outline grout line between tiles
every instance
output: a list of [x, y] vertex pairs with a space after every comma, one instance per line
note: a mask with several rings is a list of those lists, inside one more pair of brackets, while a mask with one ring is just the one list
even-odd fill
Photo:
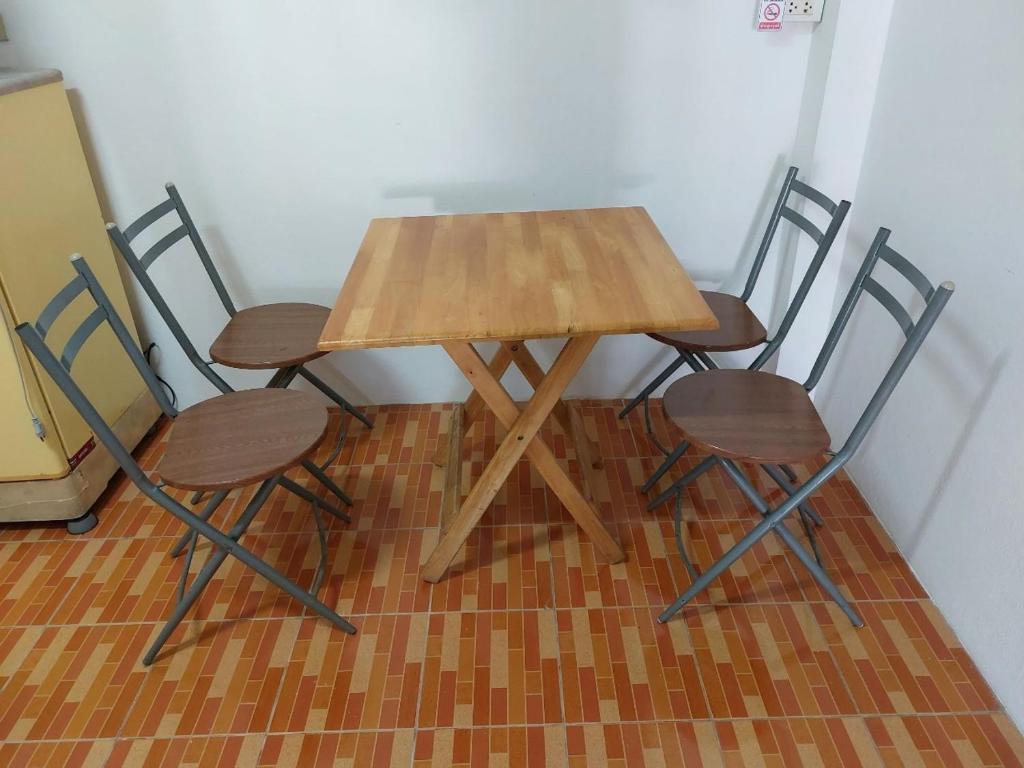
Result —
[[352, 734], [365, 733], [390, 734], [402, 731], [418, 730], [422, 732], [480, 730], [498, 730], [540, 728], [560, 728], [615, 725], [658, 725], [677, 723], [710, 724], [723, 723], [775, 722], [858, 721], [889, 719], [929, 719], [971, 717], [1010, 717], [1003, 711], [987, 711], [917, 712], [878, 713], [868, 714], [725, 717], [664, 720], [651, 719], [639, 720], [595, 720], [567, 722], [485, 724], [461, 726], [444, 726], [425, 728], [365, 728], [329, 730], [317, 729], [298, 731], [287, 730], [243, 731], [222, 731], [206, 733], [178, 734], [167, 736], [146, 735], [65, 739], [34, 739], [6, 740], [4, 744], [53, 744], [86, 742], [93, 743], [129, 741], [169, 741], [254, 736], [298, 736], [332, 734]]

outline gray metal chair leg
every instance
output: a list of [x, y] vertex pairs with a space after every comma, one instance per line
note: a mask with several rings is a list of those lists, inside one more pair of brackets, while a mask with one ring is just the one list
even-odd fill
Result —
[[695, 580], [699, 578], [699, 574], [691, 560], [687, 552], [682, 532], [682, 518], [683, 496], [682, 489], [676, 495], [676, 499], [674, 519], [674, 532], [677, 548], [684, 563], [685, 568], [690, 575], [691, 579]]
[[373, 421], [352, 405], [321, 379], [312, 373], [306, 367], [299, 367], [298, 374], [304, 378], [342, 408], [364, 424], [369, 429], [373, 429]]
[[636, 396], [630, 401], [618, 415], [619, 420], [626, 417], [629, 413], [645, 400], [679, 368], [686, 362], [684, 357], [680, 356], [671, 363]]
[[[771, 528], [796, 555], [810, 572], [814, 578], [832, 598], [848, 617], [855, 627], [863, 627], [863, 622], [818, 562], [804, 549], [785, 525], [783, 515]], [[720, 463], [733, 480], [755, 505], [763, 516], [768, 520], [773, 516], [771, 508], [733, 461], [722, 459]], [[799, 510], [800, 502], [795, 507]], [[791, 512], [794, 506], [789, 506]]]
[[[773, 477], [778, 485], [788, 494], [791, 495], [795, 492], [795, 485], [798, 481], [797, 475], [789, 465], [778, 465], [791, 485], [784, 484], [778, 479]], [[820, 516], [811, 505], [806, 503], [801, 506], [817, 527], [823, 527], [824, 523]], [[764, 471], [768, 471], [767, 466]]]
[[659, 623], [664, 623], [668, 621], [691, 600], [710, 585], [718, 576], [726, 570], [770, 530], [773, 524], [771, 518], [765, 518], [749, 533], [745, 536], [691, 584], [689, 588], [672, 603], [658, 618]]
[[[786, 494], [792, 496], [796, 489], [777, 468], [768, 465], [761, 465], [762, 468], [771, 478]], [[810, 504], [804, 502], [799, 508], [802, 514], [809, 518], [819, 527], [823, 526], [823, 521]]]
[[646, 482], [642, 485], [641, 490], [645, 494], [649, 492], [672, 466], [685, 454], [689, 447], [689, 442], [683, 441], [667, 456], [658, 468]]
[[[148, 666], [152, 663], [160, 649], [194, 603], [230, 552], [224, 549], [217, 548], [211, 554], [203, 568], [197, 576], [188, 591], [178, 602], [168, 620], [144, 658], [143, 663]], [[272, 478], [263, 482], [247, 505], [241, 516], [226, 536], [235, 543], [247, 529], [277, 483], [279, 478]]]
[[[229, 491], [221, 491], [212, 496], [198, 516], [201, 520], [208, 521], [214, 512], [229, 494]], [[170, 552], [171, 558], [177, 558], [183, 552], [194, 532], [191, 528], [184, 534], [179, 539]]]
[[338, 508], [326, 502], [299, 484], [283, 476], [280, 482], [281, 486], [292, 493], [315, 506], [319, 506], [323, 508], [335, 517], [347, 523], [353, 522], [350, 517]]
[[318, 466], [313, 462], [309, 460], [304, 460], [301, 465], [316, 479], [339, 498], [342, 502], [348, 506], [354, 506], [351, 498]]
[[[228, 555], [235, 557], [289, 595], [348, 634], [353, 635], [358, 631], [355, 626], [251, 552], [239, 545], [237, 541], [247, 528], [280, 478], [274, 478], [263, 483], [231, 531], [225, 534], [181, 508], [174, 509], [168, 508], [173, 514], [194, 527], [199, 534], [211, 540], [216, 548], [189, 590], [175, 608], [169, 620], [144, 658], [143, 663], [148, 666], [154, 661], [160, 649]], [[146, 489], [148, 496], [155, 489]]]
[[653, 510], [673, 497], [675, 493], [680, 492], [694, 480], [715, 465], [716, 461], [716, 457], [711, 456], [706, 458], [692, 470], [677, 481], [647, 505], [647, 511], [653, 511]]

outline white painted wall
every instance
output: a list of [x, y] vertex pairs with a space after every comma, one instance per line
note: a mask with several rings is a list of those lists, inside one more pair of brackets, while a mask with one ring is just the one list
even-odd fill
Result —
[[[1024, 26], [1024, 4], [1010, 0], [979, 0], [965, 7], [947, 0], [900, 0], [895, 6], [867, 150], [853, 213], [842, 283], [847, 286], [879, 224], [894, 230], [890, 244], [917, 264], [936, 282], [953, 279], [958, 287], [944, 314], [851, 467], [854, 479], [1019, 726], [1024, 724], [1024, 476], [1024, 425], [1020, 392], [1024, 389], [1022, 215], [1024, 211], [1024, 49], [1018, 37]], [[845, 436], [863, 408], [900, 338], [890, 317], [868, 300], [851, 326], [848, 340], [834, 362], [835, 377], [824, 383], [818, 399], [833, 435]]]
[[[157, 201], [167, 180], [177, 182], [240, 304], [290, 299], [332, 303], [371, 216], [631, 204], [645, 204], [693, 276], [715, 282], [744, 270], [762, 228], [754, 218], [776, 190], [794, 144], [812, 35], [806, 26], [774, 35], [753, 31], [754, 3], [709, 3], [702, 0], [585, 0], [482, 3], [471, 0], [273, 3], [245, 1], [9, 0], [3, 12], [20, 65], [59, 67], [72, 89], [111, 214], [126, 222]], [[444, 401], [464, 396], [468, 387], [439, 348], [337, 353], [319, 366], [343, 372], [342, 389], [359, 402]], [[643, 338], [605, 339], [573, 386], [574, 393], [609, 397], [640, 388], [665, 348]], [[145, 332], [162, 343], [164, 372], [188, 402], [209, 393], [208, 385], [186, 367], [157, 319], [142, 302]], [[178, 297], [201, 348], [221, 321], [211, 292]], [[200, 277], [179, 259], [155, 272], [177, 294], [196, 290]], [[766, 311], [772, 301], [771, 285], [756, 301]]]

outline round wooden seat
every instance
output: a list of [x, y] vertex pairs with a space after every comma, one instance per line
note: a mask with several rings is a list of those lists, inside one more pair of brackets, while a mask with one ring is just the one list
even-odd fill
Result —
[[309, 303], [278, 303], [251, 307], [240, 310], [232, 317], [211, 346], [210, 355], [213, 360], [228, 367], [246, 369], [276, 369], [304, 363], [327, 354], [316, 347], [330, 312], [329, 308]]
[[728, 294], [701, 290], [701, 294], [718, 320], [720, 327], [716, 330], [661, 333], [649, 334], [652, 338], [681, 350], [711, 352], [749, 349], [765, 342], [767, 337], [767, 332], [756, 316], [740, 298]]
[[798, 382], [766, 372], [722, 369], [702, 372], [686, 376], [672, 384], [666, 392], [663, 402], [666, 415], [679, 427], [688, 441], [712, 454], [729, 458], [775, 464], [793, 462], [820, 456], [830, 445], [830, 437], [806, 391]]
[[209, 491], [233, 489], [272, 477], [298, 464], [318, 446], [327, 431], [328, 411], [315, 396], [307, 393], [277, 389], [256, 389], [223, 394], [183, 410], [174, 420], [158, 470], [159, 477], [168, 485], [188, 490]]

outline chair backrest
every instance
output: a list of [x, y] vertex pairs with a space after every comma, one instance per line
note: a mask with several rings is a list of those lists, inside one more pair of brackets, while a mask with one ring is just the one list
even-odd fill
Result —
[[[178, 414], [135, 341], [85, 260], [76, 253], [70, 261], [78, 274], [50, 300], [34, 324], [26, 322], [16, 325], [16, 330], [26, 347], [53, 379], [96, 435], [132, 479], [138, 482], [149, 482], [140, 467], [72, 377], [71, 370], [78, 353], [94, 332], [104, 324], [108, 323], [165, 414], [172, 419]], [[58, 358], [46, 342], [47, 334], [63, 311], [80, 295], [88, 292], [97, 305], [71, 334]]]
[[[148, 273], [149, 267], [172, 246], [186, 237], [190, 240], [227, 313], [233, 316], [237, 311], [215, 266], [176, 188], [171, 182], [165, 185], [168, 198], [148, 211], [122, 230], [114, 223], [107, 224], [107, 231], [116, 248], [167, 325], [190, 361], [210, 382], [222, 392], [230, 391], [231, 387], [213, 369], [204, 357], [200, 355]], [[181, 224], [162, 237], [139, 257], [131, 244], [140, 234], [172, 212], [176, 213]]]
[[[840, 458], [847, 458], [856, 450], [887, 401], [954, 291], [955, 287], [951, 281], [944, 282], [936, 288], [918, 268], [886, 244], [891, 233], [887, 228], [880, 228], [834, 322], [804, 386], [809, 392], [820, 380], [862, 295], [867, 293], [877, 300], [894, 318], [905, 336], [905, 341], [839, 454]], [[871, 276], [880, 259], [886, 262], [908, 281], [925, 301], [925, 306], [915, 322], [911, 314], [895, 296]]]
[[[752, 295], [778, 228], [783, 219], [793, 224], [799, 231], [812, 239], [816, 245], [815, 253], [790, 303], [777, 331], [751, 365], [751, 369], [760, 369], [779, 348], [790, 330], [848, 213], [851, 203], [845, 200], [835, 203], [828, 196], [806, 183], [797, 179], [798, 167], [791, 167], [787, 173], [747, 279], [741, 298], [747, 302]], [[819, 207], [829, 216], [829, 222], [824, 231], [791, 205], [791, 199], [794, 194], [801, 196], [805, 202]]]

